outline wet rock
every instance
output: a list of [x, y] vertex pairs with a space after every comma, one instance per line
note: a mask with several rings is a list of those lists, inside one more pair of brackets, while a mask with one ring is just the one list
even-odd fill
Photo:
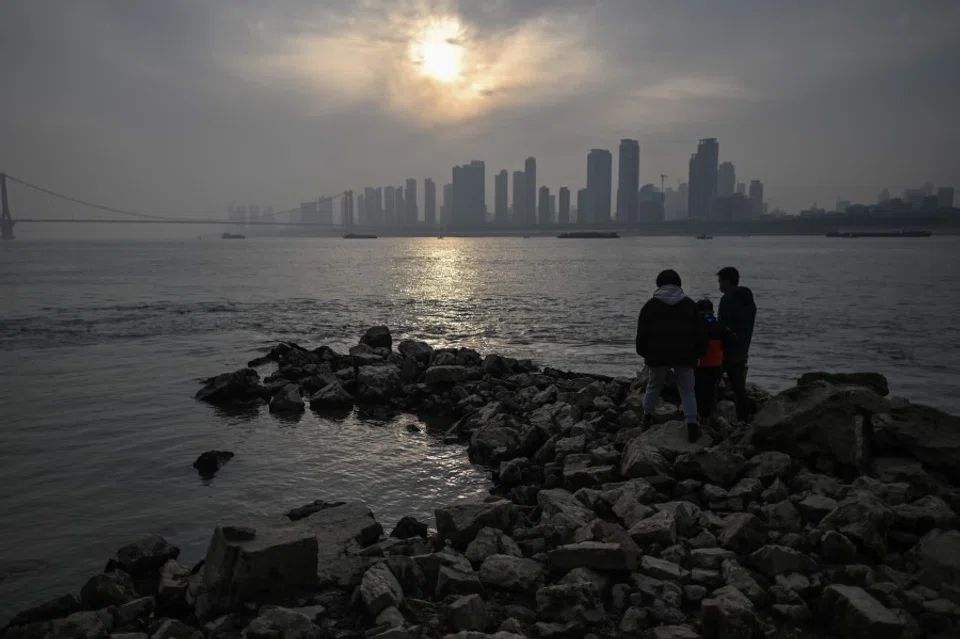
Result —
[[391, 537], [399, 539], [408, 539], [416, 537], [426, 537], [428, 532], [428, 528], [427, 524], [419, 521], [415, 518], [411, 516], [404, 516], [396, 525], [390, 535]]
[[397, 351], [406, 358], [415, 360], [419, 364], [423, 366], [428, 366], [435, 350], [427, 342], [412, 340], [404, 340], [399, 343]]
[[907, 559], [910, 565], [917, 574], [918, 581], [931, 588], [938, 588], [943, 584], [955, 584], [960, 583], [960, 531], [954, 530], [945, 531], [941, 530], [933, 530], [924, 536], [907, 554]]
[[825, 588], [820, 601], [819, 619], [824, 629], [839, 639], [859, 639], [867, 636], [876, 639], [898, 639], [907, 637], [907, 627], [903, 620], [859, 587], [834, 584]]
[[459, 598], [452, 603], [449, 608], [450, 621], [457, 630], [468, 630], [481, 631], [489, 624], [485, 601], [477, 594], [471, 594]]
[[167, 542], [163, 537], [156, 535], [145, 535], [118, 549], [115, 557], [108, 562], [104, 572], [120, 570], [130, 575], [136, 580], [146, 578], [151, 580], [156, 578], [168, 560], [178, 558], [181, 550]]
[[490, 354], [483, 359], [482, 368], [486, 374], [496, 378], [502, 378], [508, 376], [511, 371], [511, 366], [505, 358], [495, 354]]
[[472, 564], [479, 565], [488, 557], [495, 554], [505, 554], [521, 557], [522, 553], [513, 540], [500, 531], [489, 527], [485, 527], [479, 531], [475, 537], [466, 548], [465, 555]]
[[543, 579], [543, 570], [539, 562], [529, 559], [520, 558], [508, 555], [492, 555], [484, 560], [479, 573], [480, 580], [484, 585], [513, 592], [531, 592], [539, 586]]
[[88, 580], [82, 588], [80, 594], [80, 602], [90, 609], [98, 609], [110, 606], [120, 606], [138, 597], [133, 580], [127, 573], [117, 570], [95, 575]]
[[72, 594], [66, 594], [47, 601], [17, 613], [9, 622], [10, 626], [20, 626], [32, 623], [67, 617], [80, 609], [80, 601]]
[[634, 571], [638, 563], [636, 554], [616, 543], [609, 543], [594, 541], [585, 541], [578, 543], [564, 545], [548, 553], [547, 562], [551, 569], [558, 572], [563, 572], [577, 568], [586, 568], [599, 571]]
[[807, 386], [815, 382], [820, 381], [839, 387], [860, 387], [868, 389], [884, 397], [889, 396], [889, 385], [886, 377], [882, 374], [869, 372], [845, 373], [813, 372], [802, 374], [798, 381], [798, 386]]
[[740, 554], [748, 554], [763, 545], [767, 539], [767, 532], [763, 523], [754, 515], [747, 513], [735, 513], [727, 518], [717, 540], [722, 547], [732, 550]]
[[725, 586], [716, 590], [709, 598], [702, 601], [701, 606], [706, 637], [717, 639], [751, 639], [762, 636], [761, 625], [755, 613], [752, 602], [734, 586]]
[[431, 386], [438, 386], [455, 384], [463, 381], [467, 378], [468, 370], [466, 366], [452, 365], [434, 365], [426, 370], [426, 383]]
[[203, 453], [199, 456], [193, 464], [193, 468], [197, 470], [202, 477], [207, 478], [211, 477], [225, 464], [234, 457], [234, 453], [227, 451], [210, 450]]
[[250, 367], [230, 373], [225, 373], [203, 381], [204, 385], [196, 394], [195, 398], [212, 404], [221, 405], [260, 403], [267, 395], [267, 391], [260, 381], [259, 373]]
[[885, 538], [894, 519], [894, 511], [870, 492], [856, 491], [838, 504], [836, 508], [823, 518], [820, 524], [821, 529], [837, 531], [879, 556], [883, 556], [885, 549]]
[[335, 381], [324, 386], [310, 397], [310, 405], [311, 409], [320, 411], [325, 410], [341, 410], [353, 408], [354, 402], [354, 398], [344, 387], [339, 381]]
[[269, 407], [271, 413], [297, 413], [305, 410], [305, 403], [300, 392], [299, 386], [295, 384], [288, 384], [275, 393], [270, 402]]
[[403, 590], [386, 563], [379, 563], [367, 570], [362, 579], [360, 587], [360, 595], [371, 615], [376, 616], [386, 608], [399, 605], [403, 599]]
[[516, 517], [516, 510], [512, 502], [505, 500], [491, 502], [459, 504], [435, 510], [438, 532], [441, 539], [450, 541], [455, 547], [463, 548], [473, 540], [482, 528], [488, 527], [503, 531], [509, 531]]
[[374, 403], [386, 401], [402, 393], [403, 387], [399, 368], [393, 365], [368, 365], [357, 368], [357, 397], [361, 400]]
[[375, 349], [378, 348], [384, 348], [388, 350], [392, 349], [393, 340], [389, 328], [385, 326], [375, 326], [368, 329], [360, 339], [360, 343]]

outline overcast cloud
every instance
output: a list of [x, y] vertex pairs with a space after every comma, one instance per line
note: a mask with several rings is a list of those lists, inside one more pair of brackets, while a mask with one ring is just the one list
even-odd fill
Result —
[[[538, 157], [540, 183], [577, 189], [585, 183], [586, 152], [593, 146], [615, 150], [621, 136], [640, 140], [642, 182], [686, 180], [687, 161], [699, 137], [718, 137], [722, 160], [734, 161], [740, 181], [764, 180], [771, 205], [796, 210], [815, 202], [831, 205], [838, 196], [870, 202], [885, 185], [895, 192], [926, 181], [960, 187], [960, 82], [960, 4], [954, 0], [729, 0], [725, 2], [616, 0], [358, 0], [152, 0], [6, 0], [0, 22], [0, 171], [85, 198], [148, 212], [182, 215], [223, 211], [229, 201], [287, 208], [320, 194], [429, 176], [448, 183], [452, 163], [486, 160], [490, 190], [496, 170], [521, 168], [525, 156]], [[460, 79], [450, 84], [427, 78], [411, 55], [411, 43], [434, 24], [460, 26], [452, 42], [463, 51]]]

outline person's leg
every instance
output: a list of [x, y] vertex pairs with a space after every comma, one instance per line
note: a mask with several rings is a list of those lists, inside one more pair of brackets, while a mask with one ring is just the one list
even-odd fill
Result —
[[697, 404], [695, 384], [695, 374], [693, 368], [679, 367], [674, 369], [676, 374], [677, 384], [681, 398], [684, 417], [687, 424], [689, 441], [694, 442], [700, 437], [699, 420], [697, 409]]
[[745, 379], [746, 365], [741, 362], [730, 362], [724, 364], [724, 369], [734, 394], [738, 421], [745, 422], [749, 419], [749, 400], [746, 392]]
[[712, 367], [708, 368], [698, 368], [695, 373], [696, 392], [698, 413], [702, 421], [711, 417], [714, 413], [717, 401], [717, 390], [720, 379], [722, 375], [722, 369], [719, 367]]
[[645, 392], [643, 408], [644, 412], [643, 419], [643, 424], [646, 428], [652, 424], [652, 417], [660, 401], [660, 394], [666, 377], [670, 369], [666, 367], [651, 367], [649, 379]]

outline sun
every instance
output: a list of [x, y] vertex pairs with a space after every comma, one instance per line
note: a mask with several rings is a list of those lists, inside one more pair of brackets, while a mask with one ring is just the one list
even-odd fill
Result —
[[412, 61], [426, 77], [440, 82], [449, 83], [459, 79], [461, 75], [464, 52], [462, 41], [463, 29], [459, 21], [453, 18], [445, 18], [428, 22], [410, 43], [410, 54]]

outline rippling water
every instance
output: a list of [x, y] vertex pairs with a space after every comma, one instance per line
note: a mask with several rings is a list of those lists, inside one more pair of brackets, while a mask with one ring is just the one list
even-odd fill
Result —
[[[192, 400], [197, 378], [240, 367], [261, 349], [282, 339], [346, 349], [369, 324], [388, 324], [398, 336], [501, 352], [564, 368], [629, 376], [639, 367], [632, 346], [636, 315], [661, 267], [677, 268], [690, 295], [715, 294], [715, 272], [721, 265], [736, 264], [756, 296], [759, 309], [750, 379], [777, 390], [810, 369], [876, 370], [889, 375], [895, 393], [960, 413], [960, 259], [960, 237], [909, 240], [800, 238], [718, 238], [710, 242], [681, 238], [626, 238], [619, 240], [400, 238], [347, 242], [337, 239], [122, 243], [17, 241], [0, 246], [0, 513], [0, 619], [29, 603], [79, 587], [124, 540], [143, 532], [163, 533], [183, 548], [187, 562], [201, 557], [215, 523], [253, 513], [272, 513], [321, 497], [358, 497], [367, 501], [386, 525], [409, 513], [429, 517], [434, 506], [484, 493], [486, 475], [466, 461], [461, 449], [406, 430], [410, 416], [386, 424], [352, 418], [336, 423], [308, 413], [296, 421], [281, 421], [265, 412], [231, 416]], [[212, 481], [201, 481], [190, 465], [198, 453], [216, 446], [238, 454]]]

